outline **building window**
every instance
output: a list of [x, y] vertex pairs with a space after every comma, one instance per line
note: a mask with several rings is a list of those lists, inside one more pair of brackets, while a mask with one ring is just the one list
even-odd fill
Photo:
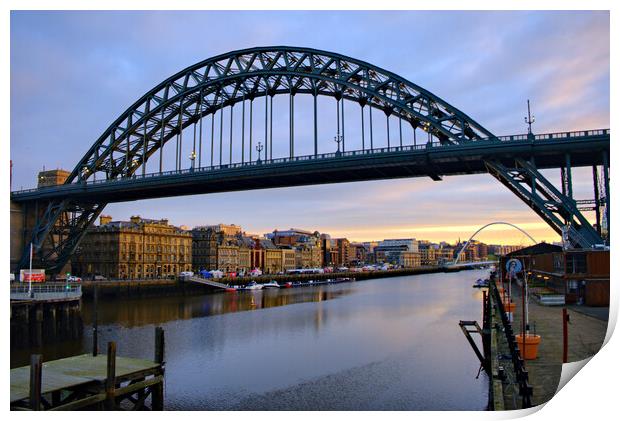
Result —
[[553, 255], [553, 267], [555, 272], [562, 272], [564, 268], [564, 258], [563, 254], [557, 253]]
[[566, 256], [566, 274], [581, 274], [587, 272], [586, 257], [585, 253], [568, 253]]

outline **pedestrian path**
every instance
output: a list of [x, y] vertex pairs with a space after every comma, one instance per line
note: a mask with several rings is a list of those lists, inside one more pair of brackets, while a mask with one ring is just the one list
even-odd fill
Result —
[[[538, 351], [538, 356], [536, 360], [526, 360], [525, 367], [529, 373], [529, 381], [533, 388], [533, 404], [537, 405], [545, 403], [553, 397], [557, 389], [561, 376], [563, 353], [563, 335], [562, 310], [564, 306], [542, 306], [530, 299], [529, 306], [529, 317], [531, 332], [541, 336], [541, 341]], [[597, 314], [599, 318], [577, 311], [573, 306], [568, 306], [569, 321], [568, 326], [568, 362], [580, 361], [596, 354], [603, 344], [607, 328], [607, 320], [602, 320], [600, 315], [605, 313], [604, 309], [592, 310], [591, 313]], [[516, 335], [522, 332], [522, 305], [520, 288], [512, 288], [513, 300], [516, 304], [514, 315], [513, 328]], [[510, 396], [510, 402], [506, 402], [506, 407], [512, 407], [513, 400]]]

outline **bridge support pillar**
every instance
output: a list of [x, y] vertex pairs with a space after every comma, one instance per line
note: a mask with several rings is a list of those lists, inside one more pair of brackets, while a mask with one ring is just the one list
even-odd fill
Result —
[[26, 241], [26, 205], [12, 202], [10, 204], [10, 270], [13, 274], [17, 269], [18, 264], [21, 258], [21, 252], [25, 249]]
[[592, 168], [593, 179], [594, 195], [594, 206], [596, 221], [596, 228], [597, 232], [600, 236], [602, 235], [601, 224], [601, 218], [600, 209], [601, 201], [600, 197], [599, 184], [598, 168], [595, 164]]
[[[531, 187], [532, 195], [535, 195], [536, 193], [536, 179], [535, 175], [533, 175], [531, 181]], [[533, 168], [536, 168], [535, 158], [533, 156], [530, 158], [530, 162]]]
[[607, 238], [607, 242], [609, 245], [610, 235], [610, 201], [609, 178], [609, 167], [608, 156], [607, 152], [603, 152], [602, 156], [603, 164], [604, 189], [605, 197], [606, 213], [607, 231], [608, 233]]
[[567, 153], [565, 156], [566, 167], [565, 168], [565, 177], [566, 177], [564, 181], [566, 185], [566, 189], [567, 195], [570, 199], [573, 199], [572, 180], [572, 176], [571, 161], [570, 154]]

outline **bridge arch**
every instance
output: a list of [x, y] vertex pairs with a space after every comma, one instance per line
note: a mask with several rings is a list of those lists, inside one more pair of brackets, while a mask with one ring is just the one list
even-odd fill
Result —
[[[435, 165], [446, 160], [430, 158], [428, 146], [447, 146], [454, 154], [457, 147], [500, 146], [502, 141], [474, 120], [439, 97], [398, 75], [363, 61], [332, 52], [298, 47], [277, 46], [244, 49], [215, 56], [184, 69], [154, 87], [123, 112], [99, 137], [73, 169], [63, 186], [36, 189], [36, 198], [23, 198], [36, 204], [37, 214], [23, 236], [31, 240], [24, 245], [18, 268], [27, 268], [30, 244], [34, 245], [39, 267], [58, 272], [76, 249], [87, 228], [93, 223], [107, 204], [106, 199], [92, 192], [95, 185], [115, 191], [125, 188], [135, 197], [140, 184], [131, 185], [138, 169], [142, 169], [142, 181], [157, 179], [164, 184], [171, 177], [194, 175], [196, 152], [196, 125], [201, 125], [205, 116], [213, 117], [220, 112], [220, 165], [202, 168], [204, 176], [234, 172], [241, 166], [245, 174], [254, 174], [257, 162], [241, 161], [241, 165], [233, 164], [232, 110], [235, 104], [241, 103], [243, 112], [249, 101], [249, 152], [252, 153], [252, 103], [259, 98], [265, 98], [265, 158], [267, 154], [267, 104], [277, 95], [290, 95], [290, 124], [289, 157], [282, 160], [275, 159], [260, 167], [263, 172], [275, 171], [282, 161], [317, 163], [311, 170], [317, 172], [322, 161], [336, 172], [341, 170], [341, 160], [360, 151], [348, 151], [344, 154], [317, 154], [317, 96], [336, 98], [338, 125], [341, 117], [344, 136], [344, 100], [356, 103], [362, 108], [362, 146], [364, 139], [364, 108], [368, 107], [371, 146], [355, 156], [369, 160], [410, 156], [402, 152], [420, 153], [425, 158], [392, 164], [391, 170], [398, 167], [403, 171], [390, 174], [377, 168], [375, 179], [408, 176], [414, 173], [407, 165], [420, 165], [427, 176], [439, 181], [442, 175]], [[572, 245], [584, 247], [602, 243], [601, 237], [581, 213], [575, 201], [559, 190], [538, 171], [534, 160], [523, 157], [490, 154], [475, 157], [484, 168], [538, 214], [558, 233], [566, 232]], [[397, 116], [402, 141], [402, 123], [409, 123], [414, 135], [418, 129], [428, 134], [428, 143], [396, 148], [372, 148], [372, 109], [382, 111], [387, 119], [387, 138], [389, 147], [390, 116]], [[308, 94], [314, 98], [314, 155], [294, 156], [293, 104], [296, 94]], [[230, 166], [221, 161], [223, 112], [230, 107]], [[191, 156], [192, 168], [181, 169], [183, 133], [194, 125], [194, 143]], [[164, 145], [176, 136], [176, 169], [167, 174], [162, 171]], [[159, 172], [146, 175], [148, 159], [159, 161]], [[609, 151], [602, 155], [607, 179]], [[355, 170], [367, 175], [361, 158]], [[255, 188], [251, 181], [247, 184], [237, 183], [245, 188]], [[527, 136], [527, 142], [538, 142], [535, 136]], [[293, 185], [305, 185], [307, 180], [302, 180]], [[371, 179], [359, 175], [355, 176], [360, 180]], [[604, 131], [608, 143], [610, 132]], [[470, 142], [489, 141], [480, 145]]]
[[303, 94], [327, 96], [357, 102], [362, 108], [366, 106], [383, 111], [388, 116], [393, 115], [415, 128], [420, 128], [443, 144], [459, 143], [493, 137], [491, 133], [464, 113], [430, 92], [398, 75], [363, 61], [332, 52], [306, 48], [279, 46], [244, 49], [222, 54], [195, 64], [166, 79], [148, 92], [121, 114], [102, 134], [73, 169], [66, 183], [89, 180], [100, 172], [106, 180], [131, 176], [171, 139], [193, 124], [225, 107], [232, 107], [237, 103], [284, 94], [292, 95]]
[[453, 263], [453, 264], [457, 264], [459, 259], [462, 252], [466, 250], [470, 243], [475, 237], [479, 233], [485, 229], [490, 226], [497, 225], [507, 225], [514, 228], [518, 230], [525, 235], [535, 244], [537, 243], [535, 239], [523, 229], [511, 223], [500, 221], [489, 223], [485, 225], [480, 228], [472, 235], [461, 249], [457, 254]]

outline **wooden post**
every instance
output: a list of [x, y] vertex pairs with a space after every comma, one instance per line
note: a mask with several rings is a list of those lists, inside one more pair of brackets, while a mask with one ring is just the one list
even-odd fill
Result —
[[41, 390], [42, 368], [41, 354], [35, 354], [31, 355], [30, 370], [30, 386], [29, 395], [30, 407], [33, 411], [37, 411], [41, 410]]
[[[159, 326], [155, 328], [155, 346], [154, 361], [160, 365], [162, 376], [164, 373], [165, 345], [164, 331], [162, 327]], [[163, 411], [164, 407], [164, 385], [163, 381], [158, 384], [153, 386], [151, 400], [152, 400], [151, 409], [154, 410]]]
[[524, 275], [524, 279], [522, 287], [522, 350], [521, 354], [524, 360], [525, 360], [526, 351], [526, 328], [525, 315], [526, 311], [525, 304], [525, 273]]
[[93, 322], [93, 348], [92, 352], [94, 358], [98, 355], [98, 309], [97, 311], [98, 305], [98, 287], [95, 283], [94, 292], [94, 299]]
[[33, 325], [34, 331], [33, 340], [32, 344], [37, 347], [42, 345], [43, 341], [43, 319], [44, 321], [43, 313], [43, 309], [44, 303], [35, 303], [34, 308], [35, 308], [34, 316], [35, 314], [34, 321], [34, 327]]
[[164, 355], [165, 350], [164, 331], [162, 327], [159, 326], [155, 328], [155, 352], [154, 361], [159, 364], [163, 364], [164, 360], [165, 354]]
[[483, 328], [485, 324], [484, 321], [486, 321], [487, 317], [487, 291], [483, 291]]
[[115, 409], [115, 381], [116, 377], [115, 374], [116, 352], [116, 342], [108, 342], [107, 361], [107, 374], [105, 386], [106, 396], [106, 409], [111, 410]]
[[568, 316], [567, 309], [563, 307], [562, 317], [563, 315], [563, 363], [567, 363], [568, 361], [568, 328], [567, 323], [568, 325]]

